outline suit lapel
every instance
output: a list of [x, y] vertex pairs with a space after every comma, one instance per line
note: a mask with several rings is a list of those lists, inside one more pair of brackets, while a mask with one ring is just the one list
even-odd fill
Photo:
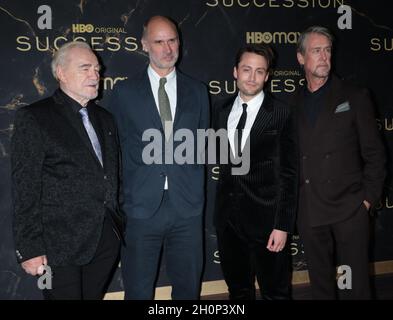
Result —
[[307, 117], [305, 113], [304, 106], [304, 95], [303, 90], [299, 90], [296, 98], [295, 99], [295, 103], [297, 110], [298, 123], [299, 127], [299, 132], [302, 137], [302, 141], [307, 145], [314, 145], [314, 139], [318, 139], [321, 135], [329, 130], [329, 125], [334, 115], [335, 108], [338, 103], [337, 97], [340, 96], [340, 92], [339, 79], [332, 74], [330, 81], [331, 81], [330, 86], [326, 94], [326, 98], [324, 102], [324, 105], [320, 112], [316, 121], [315, 126], [311, 126]]
[[249, 137], [247, 139], [246, 143], [252, 143], [253, 139], [257, 137], [262, 134], [262, 133], [271, 122], [272, 120], [272, 114], [274, 103], [273, 99], [270, 95], [266, 93], [264, 99], [256, 117], [251, 129]]
[[153, 121], [156, 128], [162, 128], [162, 124], [160, 115], [158, 110], [158, 106], [156, 105], [150, 82], [148, 75], [147, 70], [144, 71], [139, 84], [138, 91], [142, 102], [143, 103], [139, 104], [144, 106], [144, 110], [140, 110], [140, 112], [144, 112], [148, 113], [149, 117]]
[[315, 130], [313, 136], [318, 136], [323, 133], [329, 131], [329, 126], [332, 122], [332, 117], [334, 116], [335, 108], [338, 103], [337, 97], [341, 96], [340, 92], [339, 79], [333, 75], [331, 75], [330, 83], [329, 86], [323, 108], [322, 109], [319, 115], [315, 126]]
[[332, 116], [333, 118], [337, 105], [342, 102], [338, 99], [342, 99], [343, 95], [341, 81], [339, 78], [332, 74], [330, 88], [327, 94], [327, 109], [331, 118]]
[[175, 117], [173, 124], [174, 132], [178, 126], [185, 108], [191, 104], [187, 101], [191, 96], [188, 92], [188, 88], [185, 83], [185, 81], [181, 78], [183, 77], [181, 73], [177, 69], [176, 74], [177, 98]]
[[[62, 114], [64, 118], [66, 118], [68, 123], [73, 129], [72, 131], [77, 133], [78, 137], [78, 141], [82, 141], [82, 143], [89, 151], [91, 155], [99, 166], [102, 167], [96, 155], [88, 135], [85, 129], [81, 118], [78, 119], [79, 114], [75, 114], [70, 106], [66, 105], [66, 103], [61, 96], [55, 95], [54, 99], [56, 104], [58, 107], [56, 110]], [[99, 139], [101, 144], [100, 136]], [[89, 116], [90, 119], [90, 113]], [[103, 147], [100, 148], [103, 149]]]

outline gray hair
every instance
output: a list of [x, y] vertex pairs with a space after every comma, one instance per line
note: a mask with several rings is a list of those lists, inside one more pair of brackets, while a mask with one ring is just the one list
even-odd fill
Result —
[[79, 48], [86, 49], [92, 51], [90, 45], [85, 42], [81, 41], [71, 41], [73, 42], [68, 42], [63, 45], [54, 53], [53, 58], [51, 63], [51, 67], [52, 73], [55, 79], [58, 80], [57, 73], [56, 75], [56, 70], [58, 66], [63, 66], [66, 64], [67, 56], [68, 52], [72, 49], [75, 48]]
[[315, 33], [322, 35], [328, 38], [331, 44], [333, 43], [334, 38], [332, 34], [327, 28], [320, 26], [312, 26], [308, 28], [303, 32], [301, 34], [299, 37], [297, 44], [297, 52], [301, 53], [303, 56], [305, 52], [305, 43], [307, 39], [307, 38], [310, 34]]

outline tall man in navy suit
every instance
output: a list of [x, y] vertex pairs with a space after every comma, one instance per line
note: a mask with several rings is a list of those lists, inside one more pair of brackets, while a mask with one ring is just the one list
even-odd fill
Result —
[[[117, 85], [111, 105], [111, 109], [118, 123], [123, 162], [124, 200], [122, 207], [128, 217], [126, 233], [126, 247], [122, 253], [122, 269], [125, 291], [125, 299], [152, 299], [159, 266], [160, 253], [163, 247], [166, 264], [166, 271], [172, 285], [172, 299], [197, 299], [199, 295], [203, 259], [202, 222], [202, 213], [204, 205], [204, 167], [195, 163], [176, 163], [176, 157], [167, 156], [182, 143], [176, 136], [180, 129], [187, 129], [196, 137], [197, 129], [206, 129], [208, 125], [208, 97], [206, 88], [203, 84], [184, 75], [175, 68], [179, 53], [179, 38], [176, 26], [168, 17], [156, 16], [145, 22], [142, 39], [143, 50], [148, 53], [150, 62], [148, 68], [140, 74]], [[191, 141], [195, 146], [191, 148], [196, 155], [196, 141]], [[172, 148], [173, 135], [175, 137]]]

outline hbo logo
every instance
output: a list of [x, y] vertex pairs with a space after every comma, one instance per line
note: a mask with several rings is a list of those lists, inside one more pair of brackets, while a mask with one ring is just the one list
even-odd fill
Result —
[[91, 24], [72, 24], [72, 29], [73, 33], [83, 33], [87, 32], [88, 33], [92, 33], [94, 30], [94, 26]]

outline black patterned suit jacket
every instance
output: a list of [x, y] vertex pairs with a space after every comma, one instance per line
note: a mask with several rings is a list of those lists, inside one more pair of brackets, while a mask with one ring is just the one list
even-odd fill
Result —
[[40, 255], [47, 255], [49, 265], [83, 265], [91, 260], [96, 250], [102, 231], [104, 217], [107, 210], [117, 210], [119, 193], [119, 152], [116, 127], [110, 113], [92, 102], [88, 104], [89, 117], [94, 127], [101, 145], [103, 160], [103, 168], [96, 156], [79, 114], [68, 105], [64, 94], [59, 89], [53, 96], [17, 110], [15, 121], [15, 129], [11, 144], [11, 150], [14, 214], [14, 234], [17, 258], [21, 262]]

